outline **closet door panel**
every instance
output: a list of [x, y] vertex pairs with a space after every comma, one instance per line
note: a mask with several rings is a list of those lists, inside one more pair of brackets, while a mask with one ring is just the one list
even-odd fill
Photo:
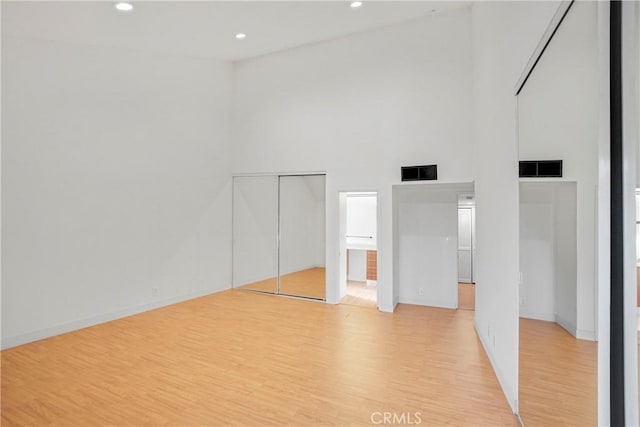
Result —
[[278, 255], [277, 243], [278, 231], [278, 176], [251, 176], [249, 177], [234, 177], [233, 188], [233, 287], [243, 289], [273, 293], [277, 293]]
[[326, 288], [325, 259], [325, 175], [306, 175], [304, 176], [280, 176], [279, 208], [280, 216], [280, 252], [279, 256], [280, 268], [280, 294], [299, 296], [324, 300]]

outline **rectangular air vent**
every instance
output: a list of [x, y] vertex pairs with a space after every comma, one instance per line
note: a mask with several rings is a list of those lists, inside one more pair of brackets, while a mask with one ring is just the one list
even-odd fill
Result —
[[519, 161], [519, 177], [535, 177], [540, 178], [559, 177], [563, 176], [563, 160], [540, 160], [536, 161]]
[[433, 180], [437, 180], [437, 165], [425, 165], [423, 166], [419, 166], [401, 167], [401, 177], [402, 181], [410, 181]]

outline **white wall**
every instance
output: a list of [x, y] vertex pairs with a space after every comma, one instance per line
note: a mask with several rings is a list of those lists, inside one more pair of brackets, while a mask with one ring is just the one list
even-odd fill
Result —
[[517, 411], [518, 369], [518, 233], [518, 180], [514, 85], [557, 8], [558, 2], [490, 2], [474, 2], [472, 9], [474, 136], [473, 154], [476, 203], [476, 327], [502, 387], [512, 408]]
[[473, 277], [473, 259], [475, 236], [475, 203], [467, 201], [461, 202], [459, 199], [458, 207], [458, 282], [474, 282]]
[[578, 262], [577, 321], [578, 337], [595, 340], [596, 320], [596, 262], [597, 256], [596, 233], [596, 193], [598, 178], [598, 110], [599, 106], [597, 24], [597, 2], [577, 2], [572, 7], [518, 97], [519, 135], [520, 160], [563, 159], [564, 179], [577, 181], [578, 243]]
[[577, 209], [577, 187], [575, 183], [562, 183], [555, 186], [554, 202], [555, 242], [555, 272], [556, 294], [555, 298], [556, 304], [556, 322], [561, 325], [575, 336], [578, 332], [577, 327], [578, 312], [577, 308], [578, 300], [577, 296], [578, 290], [578, 263], [577, 259], [578, 253], [577, 220], [578, 216]]
[[394, 234], [397, 238], [397, 245], [394, 250], [397, 254], [397, 271], [399, 295], [399, 302], [404, 303], [449, 308], [457, 308], [458, 274], [457, 256], [458, 246], [458, 190], [434, 184], [394, 186], [394, 202], [397, 213], [397, 226], [394, 230]]
[[520, 317], [556, 322], [573, 335], [576, 336], [577, 312], [577, 246], [576, 184], [572, 182], [521, 182], [520, 187], [520, 265], [522, 282], [520, 286]]
[[338, 248], [338, 252], [339, 264], [337, 268], [338, 272], [339, 286], [338, 297], [333, 297], [339, 301], [347, 294], [347, 285], [348, 275], [346, 239], [347, 195], [345, 192], [340, 192], [338, 198], [338, 233], [339, 237], [337, 246]]
[[[362, 245], [367, 246], [371, 246], [371, 250], [375, 250], [377, 245], [377, 196], [373, 195], [347, 195], [347, 222], [346, 226], [347, 244], [348, 247], [352, 245], [357, 246]], [[348, 237], [350, 236], [367, 236], [371, 237], [370, 239], [365, 237]]]
[[235, 65], [234, 172], [295, 171], [327, 171], [327, 302], [337, 303], [339, 299], [339, 191], [378, 191], [379, 305], [382, 310], [391, 311], [397, 301], [392, 286], [393, 270], [391, 185], [400, 181], [400, 166], [437, 162], [441, 181], [471, 181], [472, 110], [470, 14], [467, 9], [443, 15], [430, 17], [403, 24], [240, 62]]
[[519, 297], [520, 301], [520, 317], [549, 321], [555, 321], [555, 287], [555, 217], [553, 199], [553, 189], [528, 188], [521, 185], [520, 192], [520, 249], [520, 262], [521, 280]]
[[353, 281], [365, 282], [367, 279], [367, 259], [366, 250], [357, 250], [350, 249], [348, 259], [349, 266], [348, 273], [348, 280]]
[[636, 191], [635, 200], [635, 208], [636, 212], [635, 216], [636, 220], [636, 239], [635, 237], [636, 245], [636, 265], [640, 268], [640, 224], [637, 223], [640, 222], [640, 195]]
[[[230, 98], [231, 66], [216, 61], [107, 48], [25, 40], [2, 37], [2, 110], [3, 114], [2, 199], [3, 240], [2, 263], [2, 346], [6, 347], [169, 302], [228, 288], [230, 280], [230, 232], [231, 196], [228, 157], [230, 132], [228, 118]], [[158, 296], [152, 296], [152, 287], [158, 288]]]

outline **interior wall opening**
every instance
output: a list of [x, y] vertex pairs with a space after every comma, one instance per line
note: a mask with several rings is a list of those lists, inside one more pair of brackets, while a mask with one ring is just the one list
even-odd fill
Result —
[[473, 193], [467, 193], [458, 195], [458, 309], [475, 310], [475, 290], [474, 267], [475, 245], [475, 199]]
[[394, 228], [394, 275], [398, 285], [398, 301], [401, 303], [453, 309], [475, 309], [475, 293], [473, 273], [475, 208], [473, 183], [461, 183], [449, 184], [432, 183], [422, 184], [396, 185], [393, 190]]
[[342, 192], [339, 196], [341, 201], [340, 205], [342, 210], [340, 232], [341, 249], [340, 264], [342, 273], [340, 278], [341, 298], [340, 303], [368, 307], [377, 307], [378, 295], [378, 241], [377, 237], [378, 223], [377, 219], [378, 197], [376, 192]]

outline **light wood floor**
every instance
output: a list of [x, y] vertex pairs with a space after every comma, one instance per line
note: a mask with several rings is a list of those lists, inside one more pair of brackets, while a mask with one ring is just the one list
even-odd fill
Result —
[[[299, 271], [281, 276], [280, 283], [280, 294], [296, 296], [301, 296], [324, 300], [326, 297], [326, 275], [325, 268], [313, 268]], [[277, 278], [272, 278], [252, 283], [237, 288], [239, 289], [254, 290], [273, 293], [277, 293]]]
[[475, 310], [475, 285], [468, 283], [458, 283], [458, 308], [468, 310]]
[[527, 427], [536, 426], [597, 426], [597, 343], [575, 338], [555, 323], [521, 318], [520, 323], [519, 407], [522, 420]]
[[343, 304], [347, 304], [365, 307], [370, 307], [377, 308], [377, 286], [367, 286], [366, 282], [348, 281], [347, 284], [347, 294], [339, 301]]
[[235, 290], [234, 289], [3, 351], [2, 357], [2, 425], [120, 426], [169, 425], [219, 426], [224, 425], [370, 425], [372, 411], [421, 412], [422, 425], [517, 426], [473, 327], [473, 312], [399, 305], [394, 315], [350, 305], [330, 305]]

